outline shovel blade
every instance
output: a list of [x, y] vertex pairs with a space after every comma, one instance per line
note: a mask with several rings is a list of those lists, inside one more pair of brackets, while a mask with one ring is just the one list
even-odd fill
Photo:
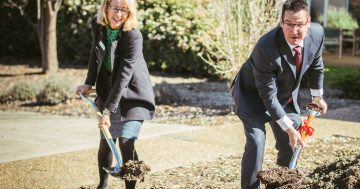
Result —
[[115, 167], [103, 167], [104, 170], [110, 175], [117, 178], [121, 178], [120, 171], [121, 170]]
[[294, 152], [291, 160], [289, 166], [290, 169], [295, 169], [297, 164], [297, 161], [301, 151], [302, 147], [301, 145], [298, 145], [295, 150]]

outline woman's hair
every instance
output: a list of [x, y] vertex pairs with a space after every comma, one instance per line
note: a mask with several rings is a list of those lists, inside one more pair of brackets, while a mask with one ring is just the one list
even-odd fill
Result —
[[[129, 10], [129, 14], [127, 19], [124, 23], [123, 30], [126, 31], [132, 30], [133, 28], [137, 28], [138, 24], [137, 17], [137, 4], [136, 0], [123, 0], [127, 5]], [[103, 0], [103, 2], [99, 8], [98, 10], [97, 17], [97, 23], [98, 23], [104, 26], [108, 26], [109, 25], [109, 21], [107, 15], [107, 10], [112, 0]]]

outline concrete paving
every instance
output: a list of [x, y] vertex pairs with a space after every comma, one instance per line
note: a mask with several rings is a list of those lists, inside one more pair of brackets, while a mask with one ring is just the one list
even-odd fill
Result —
[[[95, 118], [80, 118], [63, 116], [45, 115], [39, 113], [23, 112], [0, 112], [0, 163], [18, 160], [27, 159], [62, 153], [77, 151], [98, 147], [99, 135], [99, 131], [96, 125]], [[179, 125], [174, 125], [158, 124], [146, 121], [141, 131], [137, 145], [137, 150], [142, 153], [142, 158], [153, 165], [156, 171], [200, 161], [210, 161], [222, 155], [225, 156], [237, 154], [241, 154], [244, 146], [245, 139], [240, 121], [233, 125], [229, 126], [225, 125], [216, 127], [199, 127]], [[314, 123], [316, 133], [310, 138], [324, 138], [335, 134], [354, 137], [360, 137], [360, 123], [325, 119], [317, 119]], [[267, 147], [273, 148], [274, 142], [272, 132], [267, 132]], [[164, 164], [163, 159], [171, 159], [170, 165]]]
[[[99, 140], [99, 129], [97, 128], [95, 118], [77, 118], [64, 116], [44, 115], [39, 113], [25, 112], [6, 112], [0, 111], [0, 163], [37, 157], [80, 150], [97, 147]], [[200, 129], [200, 127], [192, 127], [181, 125], [170, 125], [158, 124], [145, 121], [142, 129], [140, 133], [139, 140], [170, 134]]]

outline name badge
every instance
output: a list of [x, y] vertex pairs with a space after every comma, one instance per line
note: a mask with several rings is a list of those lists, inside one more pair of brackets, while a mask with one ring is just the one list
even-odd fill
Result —
[[104, 49], [105, 51], [105, 46], [101, 40], [99, 43], [99, 44], [103, 51]]

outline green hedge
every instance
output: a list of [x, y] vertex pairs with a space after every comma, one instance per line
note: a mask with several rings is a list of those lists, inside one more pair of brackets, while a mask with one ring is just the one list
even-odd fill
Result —
[[100, 4], [100, 0], [86, 0], [72, 1], [68, 0], [63, 3], [59, 12], [57, 24], [58, 50], [58, 54], [59, 60], [62, 65], [66, 65], [79, 66], [88, 64], [90, 49], [91, 51], [91, 42], [92, 38], [91, 33], [91, 22], [97, 10], [97, 6]]
[[325, 84], [326, 84], [332, 87], [337, 88], [343, 91], [343, 97], [346, 98], [359, 99], [360, 101], [360, 68], [349, 68], [333, 66], [326, 66], [325, 69]]
[[0, 102], [3, 103], [15, 101], [32, 101], [36, 99], [36, 95], [37, 95], [39, 91], [39, 88], [36, 84], [35, 86], [33, 81], [21, 81], [16, 83], [11, 87], [11, 88], [0, 95]]
[[54, 105], [58, 104], [63, 103], [74, 98], [74, 92], [73, 88], [72, 83], [71, 81], [65, 78], [57, 77], [52, 77], [45, 83], [43, 87], [37, 95], [36, 98], [36, 102], [40, 105]]
[[[140, 28], [144, 37], [144, 55], [149, 67], [151, 71], [173, 74], [188, 75], [201, 77], [214, 75], [214, 70], [204, 62], [198, 55], [201, 50], [202, 46], [197, 40], [200, 30], [205, 30], [202, 17], [200, 4], [196, 1], [187, 0], [183, 1], [177, 0], [149, 0], [145, 1], [139, 1], [139, 18]], [[64, 3], [59, 13], [58, 22], [58, 51], [61, 64], [82, 65], [87, 65], [91, 43], [91, 33], [90, 22], [96, 11], [94, 4], [99, 4], [98, 0], [92, 0], [92, 4], [86, 1], [82, 1], [81, 5], [73, 3]]]
[[73, 81], [72, 83], [69, 79], [57, 76], [52, 76], [46, 79], [37, 81], [37, 85], [34, 85], [34, 81], [25, 81], [27, 80], [14, 81], [14, 85], [0, 94], [0, 103], [7, 103], [15, 101], [20, 101], [35, 102], [39, 105], [56, 105], [65, 102], [74, 98], [75, 97], [74, 92], [75, 87]]
[[[145, 1], [139, 1], [139, 16], [140, 28], [144, 37], [144, 55], [151, 71], [172, 74], [199, 76], [210, 76], [214, 75], [214, 70], [202, 60], [198, 55], [203, 46], [198, 41], [199, 34], [201, 30], [207, 30], [203, 24], [201, 3], [206, 5], [206, 1], [178, 0], [147, 0]], [[91, 47], [91, 32], [90, 23], [97, 10], [100, 0], [69, 0], [64, 1], [58, 14], [57, 27], [58, 58], [61, 66], [78, 66], [85, 67], [88, 62], [89, 54]], [[1, 46], [6, 47], [6, 51], [2, 51], [3, 55], [16, 56], [26, 56], [31, 54], [40, 60], [40, 52], [35, 30], [21, 17], [16, 9], [11, 9], [0, 5], [0, 14], [3, 18], [0, 27], [3, 36], [0, 41]], [[36, 21], [36, 1], [28, 1], [30, 3], [26, 9], [26, 13], [31, 21]]]
[[[34, 58], [41, 59], [40, 54], [39, 45], [37, 39], [37, 35], [35, 29], [28, 24], [24, 18], [20, 14], [18, 9], [6, 7], [4, 3], [1, 0], [0, 7], [0, 19], [1, 17], [0, 26], [0, 46], [1, 48], [0, 53], [0, 57], [7, 57], [12, 56], [16, 58]], [[36, 20], [36, 1], [29, 1], [29, 7], [24, 10], [27, 15], [28, 19], [32, 20]]]
[[[349, 12], [342, 8], [338, 8], [331, 6], [329, 6], [327, 14], [328, 14], [327, 19], [327, 27], [334, 28], [338, 28], [352, 30], [358, 28], [359, 26], [356, 19], [352, 16]], [[322, 15], [319, 17], [319, 21], [324, 22], [324, 19]]]
[[197, 76], [209, 76], [214, 74], [214, 70], [202, 60], [198, 55], [202, 48], [202, 46], [198, 41], [200, 31], [205, 30], [202, 17], [200, 4], [196, 1], [186, 0], [148, 0], [139, 2], [139, 12], [142, 32], [144, 36], [144, 55], [148, 63], [151, 70], [162, 71], [168, 73], [173, 73]]

